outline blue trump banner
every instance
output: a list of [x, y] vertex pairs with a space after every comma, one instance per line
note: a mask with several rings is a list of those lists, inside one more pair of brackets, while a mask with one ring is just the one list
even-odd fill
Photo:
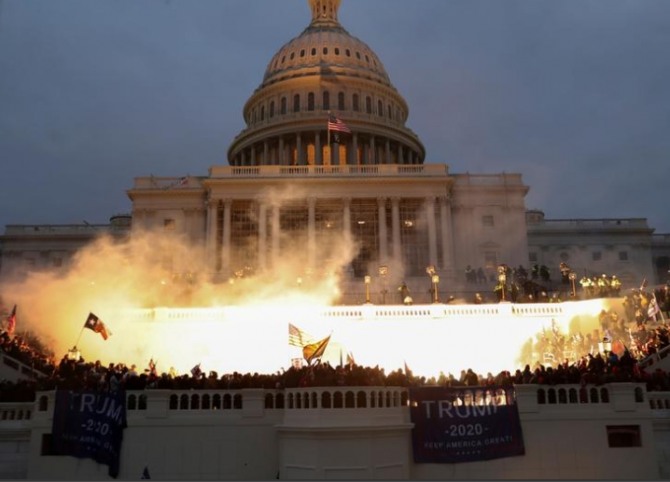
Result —
[[57, 390], [56, 396], [52, 430], [52, 450], [55, 455], [69, 455], [81, 458], [91, 458], [97, 462], [109, 466], [108, 472], [110, 476], [116, 478], [119, 472], [121, 444], [123, 435], [123, 430], [126, 426], [125, 394], [123, 391], [110, 393], [63, 391]]
[[409, 389], [411, 421], [415, 424], [412, 433], [414, 463], [452, 463], [486, 460], [525, 454], [519, 415], [513, 388], [493, 387], [417, 387]]

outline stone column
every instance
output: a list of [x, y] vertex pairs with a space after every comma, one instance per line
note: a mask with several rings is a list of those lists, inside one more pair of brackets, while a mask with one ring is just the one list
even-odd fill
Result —
[[212, 271], [215, 271], [216, 263], [215, 264], [216, 244], [216, 226], [218, 210], [218, 201], [210, 198], [210, 200], [206, 203], [207, 209], [207, 230], [206, 239], [207, 263], [212, 267]]
[[269, 160], [269, 148], [267, 139], [265, 139], [263, 145], [263, 162], [266, 166], [268, 164]]
[[230, 259], [231, 233], [231, 213], [232, 199], [225, 199], [223, 207], [222, 234], [221, 270], [225, 276], [226, 275], [231, 272]]
[[345, 240], [345, 244], [349, 244], [351, 240], [351, 198], [346, 197], [342, 198], [343, 206], [343, 235]]
[[285, 157], [284, 139], [280, 135], [278, 143], [278, 164], [281, 165], [287, 164], [285, 162]]
[[316, 256], [316, 237], [315, 214], [316, 198], [310, 196], [307, 201], [308, 201], [308, 269], [313, 270], [315, 266]]
[[262, 199], [259, 203], [259, 214], [258, 237], [258, 262], [260, 271], [264, 271], [267, 267], [267, 257], [266, 259], [267, 251], [267, 203]]
[[397, 164], [402, 164], [402, 152], [403, 150], [402, 145], [399, 141], [398, 143], [397, 148]]
[[381, 197], [377, 198], [378, 204], [378, 215], [379, 237], [379, 250], [380, 258], [379, 260], [380, 264], [387, 264], [388, 260], [388, 242], [387, 237], [386, 214], [386, 207], [385, 209], [386, 198]]
[[353, 133], [352, 136], [352, 148], [351, 152], [349, 156], [350, 162], [350, 164], [355, 165], [359, 164], [358, 163], [358, 137], [357, 133]]
[[331, 146], [331, 165], [338, 165], [340, 164], [339, 153], [339, 143], [338, 141], [334, 141]]
[[369, 145], [369, 156], [370, 156], [368, 164], [376, 164], [377, 162], [376, 151], [375, 140], [374, 136], [370, 136]]
[[250, 148], [250, 160], [249, 165], [253, 166], [256, 165], [256, 152], [255, 145], [252, 145]]
[[305, 156], [303, 152], [301, 134], [297, 132], [296, 137], [296, 164], [299, 165], [305, 165]]
[[454, 270], [454, 258], [452, 232], [453, 232], [451, 206], [446, 195], [439, 198], [440, 204], [440, 218], [442, 241], [442, 257], [443, 263], [442, 268], [446, 270]]
[[323, 165], [323, 155], [320, 136], [320, 132], [317, 131], [315, 134], [315, 165]]
[[428, 244], [429, 264], [437, 267], [437, 241], [436, 236], [435, 213], [435, 197], [429, 197], [425, 199], [428, 231]]
[[386, 137], [385, 146], [385, 158], [384, 163], [387, 164], [391, 164], [391, 158], [390, 139]]
[[272, 210], [272, 234], [271, 238], [272, 248], [272, 264], [273, 270], [277, 268], [279, 259], [280, 241], [280, 205], [273, 205]]
[[400, 220], [399, 207], [400, 199], [397, 197], [392, 197], [392, 231], [393, 249], [392, 253], [393, 258], [396, 262], [400, 262], [402, 260], [401, 237]]

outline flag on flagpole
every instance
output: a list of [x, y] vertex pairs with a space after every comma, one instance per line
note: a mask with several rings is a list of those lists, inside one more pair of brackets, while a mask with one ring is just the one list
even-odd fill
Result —
[[111, 332], [107, 328], [103, 321], [99, 319], [96, 315], [91, 312], [88, 316], [84, 325], [84, 328], [88, 328], [95, 332], [100, 334], [106, 341], [111, 334]]
[[11, 335], [14, 333], [16, 324], [16, 313], [17, 305], [15, 304], [10, 314], [7, 319], [7, 332]]
[[308, 344], [303, 347], [303, 356], [309, 365], [314, 360], [319, 359], [322, 357], [328, 344], [330, 340], [331, 334], [325, 338], [315, 343]]
[[334, 115], [330, 114], [328, 120], [328, 131], [334, 131], [338, 132], [351, 133], [350, 128], [341, 120]]
[[655, 321], [656, 315], [660, 312], [660, 308], [657, 302], [655, 297], [652, 297], [649, 303], [648, 310], [648, 318], [653, 318]]
[[289, 323], [289, 331], [288, 344], [292, 346], [303, 347], [308, 344], [313, 343], [314, 341], [313, 337], [308, 334], [291, 323]]

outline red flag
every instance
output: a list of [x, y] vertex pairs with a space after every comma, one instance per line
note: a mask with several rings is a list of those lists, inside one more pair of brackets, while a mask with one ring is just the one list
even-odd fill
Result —
[[11, 312], [7, 319], [7, 332], [11, 335], [14, 333], [16, 324], [16, 311], [17, 307], [15, 303], [12, 311]]
[[107, 340], [111, 333], [108, 330], [103, 321], [98, 318], [95, 314], [89, 313], [88, 317], [85, 323], [84, 327], [90, 329], [95, 332], [101, 334], [104, 340]]

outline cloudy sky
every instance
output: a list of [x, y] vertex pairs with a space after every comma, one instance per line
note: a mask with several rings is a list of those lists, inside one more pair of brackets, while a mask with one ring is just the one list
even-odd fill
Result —
[[[670, 232], [670, 0], [342, 0], [339, 19], [348, 32], [364, 41], [381, 57], [394, 85], [410, 104], [409, 126], [425, 143], [428, 163], [447, 163], [452, 173], [520, 172], [530, 189], [526, 207], [543, 210], [548, 218], [646, 218], [657, 232]], [[107, 222], [111, 215], [131, 211], [126, 192], [136, 176], [206, 175], [210, 165], [225, 164], [228, 144], [243, 127], [241, 107], [258, 85], [273, 53], [307, 26], [311, 16], [305, 0], [0, 0], [0, 229], [8, 224]]]

